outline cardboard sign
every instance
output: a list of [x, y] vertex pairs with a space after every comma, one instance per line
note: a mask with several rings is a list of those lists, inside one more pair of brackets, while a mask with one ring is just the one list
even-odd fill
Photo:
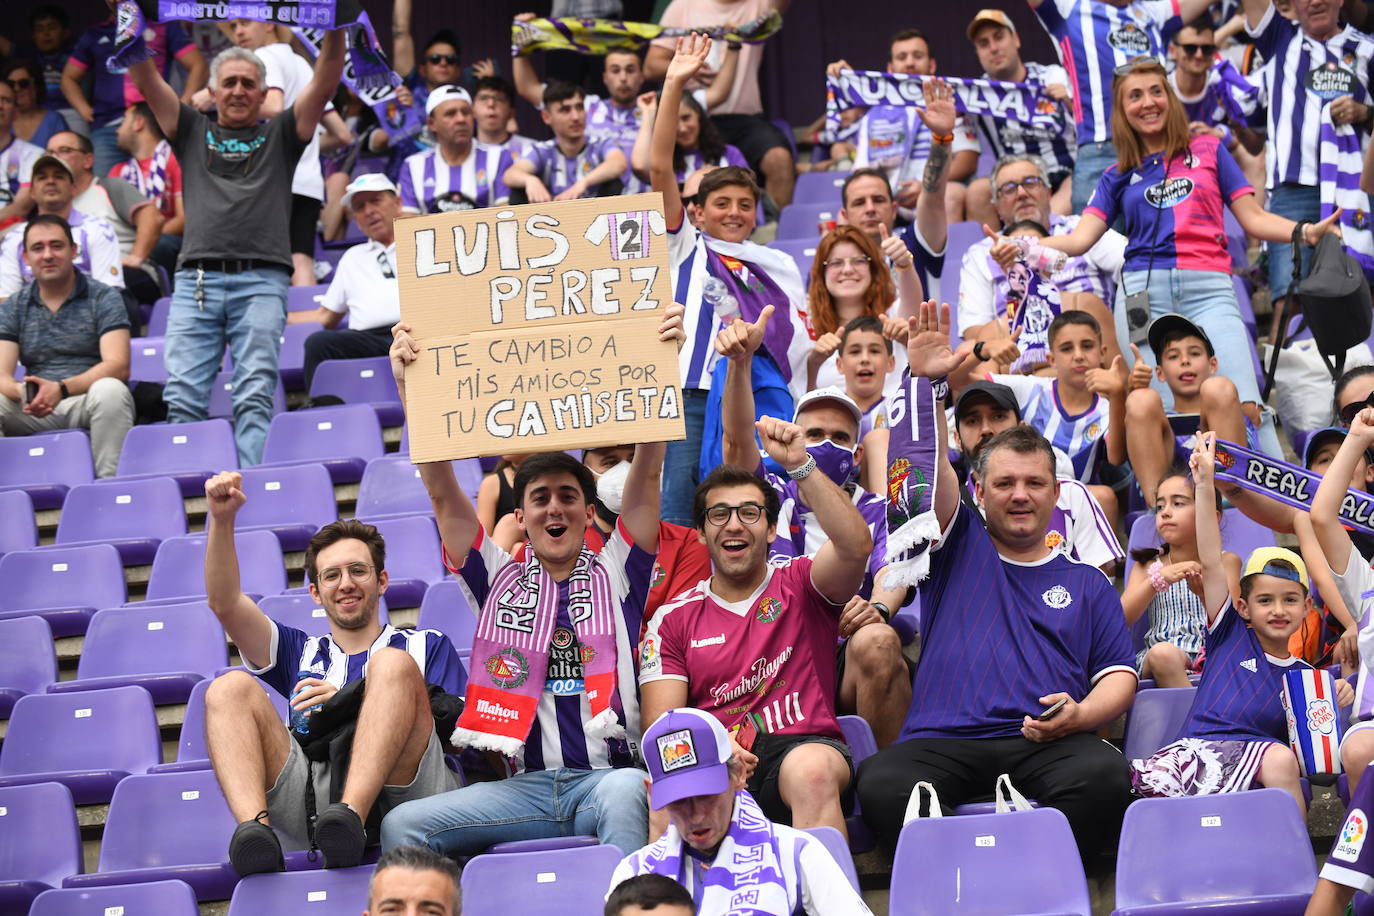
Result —
[[396, 223], [401, 315], [422, 351], [406, 373], [410, 456], [416, 463], [467, 457], [684, 439], [685, 435], [676, 345], [656, 339], [664, 307], [673, 300], [666, 232], [658, 193], [462, 211], [404, 219]]

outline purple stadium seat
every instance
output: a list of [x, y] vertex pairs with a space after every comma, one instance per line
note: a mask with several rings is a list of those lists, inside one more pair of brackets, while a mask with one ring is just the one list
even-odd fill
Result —
[[56, 545], [64, 547], [102, 543], [112, 544], [118, 551], [125, 565], [141, 565], [151, 563], [161, 539], [186, 534], [186, 521], [181, 490], [175, 480], [163, 477], [77, 486], [71, 490], [63, 507], [56, 534]]
[[810, 272], [813, 264], [819, 239], [809, 238], [805, 239], [778, 239], [768, 245], [768, 247], [787, 254], [793, 259], [802, 278], [804, 287], [809, 287]]
[[310, 539], [319, 528], [337, 519], [337, 505], [329, 472], [319, 463], [303, 463], [294, 465], [250, 468], [242, 470], [242, 489], [247, 499], [236, 520], [236, 530], [240, 532], [259, 530], [270, 531], [276, 535], [282, 550], [304, 550]]
[[389, 455], [369, 461], [361, 480], [356, 505], [356, 517], [372, 522], [379, 519], [404, 516], [433, 516], [432, 504], [420, 476], [419, 468], [405, 455]]
[[390, 607], [419, 607], [429, 587], [444, 580], [447, 573], [443, 566], [439, 536], [432, 517], [405, 517], [379, 520], [373, 523], [385, 539], [387, 546], [387, 567], [389, 583], [385, 598]]
[[954, 916], [958, 914], [1073, 914], [1089, 916], [1092, 912], [1087, 885], [1075, 841], [1066, 817], [1056, 809], [1045, 808], [1012, 814], [984, 814], [961, 817], [917, 818], [903, 826], [894, 856], [889, 911], [892, 916]]
[[75, 680], [61, 681], [50, 686], [49, 693], [71, 693], [131, 685], [144, 687], [159, 705], [185, 702], [195, 684], [228, 664], [227, 642], [222, 626], [204, 603], [181, 604], [109, 608], [97, 612], [88, 629]]
[[519, 900], [519, 910], [527, 913], [554, 912], [570, 916], [599, 916], [611, 875], [623, 855], [615, 846], [597, 845], [535, 852], [478, 855], [469, 861], [461, 874], [465, 916], [506, 916], [510, 911], [510, 900]]
[[380, 425], [375, 411], [367, 405], [345, 405], [296, 411], [275, 416], [269, 429], [264, 450], [263, 466], [275, 466], [314, 463], [323, 463], [335, 483], [359, 482], [368, 461], [382, 456], [385, 452]]
[[795, 201], [782, 209], [779, 218], [776, 239], [797, 240], [819, 240], [824, 234], [820, 228], [821, 223], [836, 220], [840, 207], [839, 202], [807, 203]]
[[[165, 539], [161, 544], [154, 559], [148, 582], [146, 600], [135, 605], [180, 603], [202, 599], [205, 594], [204, 565], [207, 537], [200, 534]], [[277, 595], [287, 587], [287, 577], [280, 543], [272, 532], [264, 530], [248, 530], [235, 532], [235, 547], [239, 563], [242, 590], [251, 596]]]
[[201, 901], [228, 899], [239, 877], [227, 861], [227, 845], [235, 824], [212, 770], [132, 775], [119, 784], [111, 801], [101, 845], [97, 872], [65, 879], [64, 887], [84, 887], [122, 885], [172, 879], [187, 882]]
[[253, 875], [240, 881], [235, 888], [228, 909], [228, 916], [271, 916], [302, 913], [351, 913], [367, 900], [368, 884], [375, 866], [363, 865], [355, 868], [271, 873]]
[[[321, 636], [329, 633], [329, 622], [325, 611], [310, 595], [306, 589], [264, 598], [258, 603], [266, 615], [280, 623], [300, 630], [311, 636]], [[379, 597], [378, 610], [379, 620], [384, 627], [390, 621], [386, 597]]]
[[844, 872], [854, 890], [859, 891], [860, 887], [852, 856], [845, 839], [838, 830], [830, 826], [807, 827], [806, 832], [811, 834], [825, 846], [827, 850]]
[[1289, 793], [1271, 788], [1229, 794], [1138, 800], [1125, 813], [1117, 859], [1115, 916], [1197, 913], [1206, 910], [1263, 914], [1301, 914], [1304, 910], [1317, 878], [1311, 842], [1305, 824]]
[[122, 604], [127, 598], [123, 566], [118, 551], [107, 543], [87, 546], [55, 549], [49, 548], [12, 552], [0, 558], [0, 581], [6, 584], [0, 591], [0, 620], [37, 614], [47, 620], [55, 637], [83, 634], [96, 609]]
[[[856, 773], [860, 762], [877, 752], [876, 741], [868, 721], [856, 715], [846, 715], [837, 717], [845, 739], [849, 747]], [[856, 797], [853, 812], [846, 820], [850, 849], [854, 852], [868, 852], [876, 847], [876, 839], [864, 821]]]
[[0, 914], [25, 914], [35, 897], [51, 888], [59, 886], [66, 877], [81, 872], [83, 864], [82, 845], [71, 793], [65, 786], [53, 781], [31, 785], [0, 788]]
[[[233, 419], [232, 394], [232, 370], [225, 370], [217, 375], [212, 385], [208, 411], [208, 416], [215, 418]], [[285, 390], [280, 376], [273, 393], [273, 415], [287, 411]], [[237, 456], [235, 456], [235, 466], [237, 466]]]
[[1271, 547], [1276, 544], [1273, 531], [1260, 525], [1246, 516], [1236, 508], [1224, 509], [1220, 526], [1222, 539], [1223, 549], [1237, 554], [1243, 564], [1254, 549], [1267, 546]]
[[[985, 238], [982, 225], [975, 221], [966, 221], [949, 225], [944, 259], [945, 267], [942, 274], [940, 288], [940, 302], [957, 303], [962, 263], [964, 254], [972, 245]], [[951, 322], [957, 322], [956, 309], [951, 307]], [[959, 335], [959, 328], [955, 327], [951, 331], [957, 339]]]
[[163, 384], [169, 379], [164, 360], [165, 336], [148, 336], [130, 339], [130, 364], [128, 380], [131, 385], [139, 381]]
[[293, 286], [288, 289], [288, 311], [307, 311], [319, 308], [325, 292], [328, 287], [327, 283], [313, 286]]
[[837, 209], [842, 206], [841, 194], [843, 185], [848, 176], [847, 172], [822, 171], [803, 173], [797, 176], [792, 199], [794, 203], [805, 203], [828, 204]]
[[308, 393], [312, 398], [324, 395], [339, 397], [345, 404], [367, 404], [375, 410], [383, 427], [400, 426], [404, 421], [404, 414], [388, 356], [360, 359], [325, 360], [318, 365]]
[[12, 619], [0, 620], [0, 719], [8, 718], [13, 707], [19, 698], [28, 694], [45, 692], [48, 686], [57, 681], [57, 666], [50, 626], [42, 617], [31, 615]]
[[165, 335], [171, 303], [171, 297], [162, 297], [155, 301], [145, 329], [146, 337], [160, 337]]
[[[213, 679], [205, 679], [196, 684], [187, 700], [187, 707], [177, 745], [177, 761], [151, 766], [147, 772], [178, 772], [208, 769], [212, 766], [209, 761], [204, 728], [205, 718], [205, 694]], [[264, 691], [272, 702], [283, 722], [287, 722], [288, 714], [287, 700], [275, 691], [264, 687]]]
[[[282, 384], [287, 391], [297, 391], [304, 390], [304, 340], [313, 333], [324, 329], [322, 323], [310, 321], [294, 324], [287, 324], [282, 333], [279, 357], [279, 371]], [[313, 304], [307, 308], [314, 308]]]
[[59, 888], [46, 891], [37, 898], [29, 912], [30, 916], [109, 916], [114, 913], [127, 914], [155, 914], [159, 916], [198, 916], [199, 912], [195, 895], [190, 886], [181, 881], [170, 880], [111, 887], [71, 888]]
[[444, 580], [433, 585], [426, 591], [418, 616], [417, 627], [423, 629], [435, 629], [447, 635], [457, 651], [470, 650], [477, 625], [476, 609], [471, 608], [462, 585], [457, 580]]
[[595, 846], [599, 844], [596, 836], [566, 836], [541, 838], [503, 842], [494, 844], [485, 851], [488, 853], [524, 853]]
[[20, 699], [12, 711], [4, 744], [0, 748], [0, 786], [26, 785], [43, 782], [60, 782], [70, 789], [77, 805], [108, 802], [117, 783], [132, 773], [141, 773], [161, 761], [161, 740], [151, 696], [142, 687], [128, 686], [95, 691], [63, 694], [31, 694]]
[[0, 491], [0, 556], [12, 551], [30, 549], [37, 545], [37, 533], [32, 499], [25, 491], [21, 490]]
[[84, 430], [67, 430], [60, 432], [19, 437], [0, 438], [0, 491], [15, 489], [25, 490], [30, 496], [35, 509], [61, 508], [70, 488], [89, 483], [95, 478], [89, 438]]
[[165, 476], [176, 480], [184, 497], [204, 496], [204, 482], [220, 471], [239, 467], [232, 425], [222, 418], [190, 423], [135, 425], [127, 434], [120, 455], [117, 476], [101, 483], [116, 483], [126, 480]]
[[1176, 740], [1196, 696], [1196, 687], [1160, 688], [1138, 691], [1127, 718], [1124, 731], [1123, 754], [1128, 759], [1143, 759]]

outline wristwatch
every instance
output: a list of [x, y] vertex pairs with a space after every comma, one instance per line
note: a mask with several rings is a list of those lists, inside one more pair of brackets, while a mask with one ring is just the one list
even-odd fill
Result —
[[70, 396], [65, 380], [59, 380], [59, 387], [62, 398], [65, 399]]
[[891, 617], [891, 611], [883, 602], [871, 602], [870, 606], [879, 613], [885, 623], [890, 621]]
[[972, 352], [976, 359], [980, 361], [984, 361], [988, 358], [984, 355], [983, 348], [985, 341], [979, 339], [974, 346]]
[[808, 454], [807, 460], [801, 465], [794, 469], [787, 470], [788, 477], [796, 482], [804, 479], [810, 475], [817, 465], [816, 458], [812, 455]]

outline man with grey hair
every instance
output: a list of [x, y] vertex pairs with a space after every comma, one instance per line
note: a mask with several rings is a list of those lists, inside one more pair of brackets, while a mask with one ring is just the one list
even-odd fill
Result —
[[460, 871], [454, 861], [419, 845], [401, 845], [387, 851], [381, 856], [369, 881], [367, 907], [362, 916], [399, 913], [432, 916], [458, 916], [461, 911]]
[[[1008, 282], [1008, 273], [991, 255], [993, 240], [989, 237], [969, 247], [963, 257], [957, 307], [958, 327], [963, 339], [978, 342], [977, 354], [993, 364], [986, 371], [1005, 372], [1019, 354], [1006, 320], [1009, 293], [1017, 299]], [[999, 159], [991, 173], [992, 202], [1000, 224], [999, 234], [1065, 235], [1078, 224], [1079, 215], [1062, 216], [1051, 212], [1051, 183], [1040, 158], [1015, 152]], [[1084, 256], [1069, 258], [1049, 279], [1058, 291], [1063, 310], [1083, 310], [1095, 317], [1103, 329], [1108, 363], [1120, 350], [1112, 330], [1116, 325], [1107, 304], [1114, 298], [1114, 278], [1123, 265], [1126, 238], [1110, 229]]]
[[266, 121], [258, 121], [266, 96], [267, 71], [260, 57], [245, 48], [227, 48], [212, 61], [210, 83], [217, 113], [213, 119], [182, 103], [149, 58], [130, 65], [129, 75], [148, 103], [183, 169], [186, 223], [167, 331], [165, 358], [169, 379], [164, 391], [170, 423], [206, 419], [210, 389], [228, 343], [234, 368], [232, 383], [236, 440], [241, 466], [259, 463], [272, 414], [280, 340], [285, 321], [287, 291], [293, 267], [289, 235], [292, 176], [339, 81], [343, 69], [344, 34], [335, 29], [325, 36], [311, 79], [288, 108]]

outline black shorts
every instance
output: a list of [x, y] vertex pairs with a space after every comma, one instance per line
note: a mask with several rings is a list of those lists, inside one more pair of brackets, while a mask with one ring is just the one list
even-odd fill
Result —
[[313, 257], [318, 224], [322, 207], [321, 201], [305, 196], [292, 194], [289, 234], [292, 254], [305, 254]]
[[793, 749], [803, 744], [818, 743], [833, 747], [842, 754], [850, 772], [850, 779], [841, 795], [841, 806], [846, 816], [853, 812], [855, 784], [853, 759], [846, 743], [835, 739], [813, 735], [777, 735], [762, 733], [756, 737], [751, 749], [758, 758], [758, 763], [746, 786], [767, 817], [775, 822], [791, 826], [791, 813], [781, 796], [779, 785], [779, 774], [784, 757]]
[[778, 127], [760, 115], [723, 114], [711, 116], [713, 121], [726, 143], [737, 147], [755, 171], [759, 171], [762, 160], [768, 151], [777, 147], [783, 148], [791, 157], [791, 145]]

